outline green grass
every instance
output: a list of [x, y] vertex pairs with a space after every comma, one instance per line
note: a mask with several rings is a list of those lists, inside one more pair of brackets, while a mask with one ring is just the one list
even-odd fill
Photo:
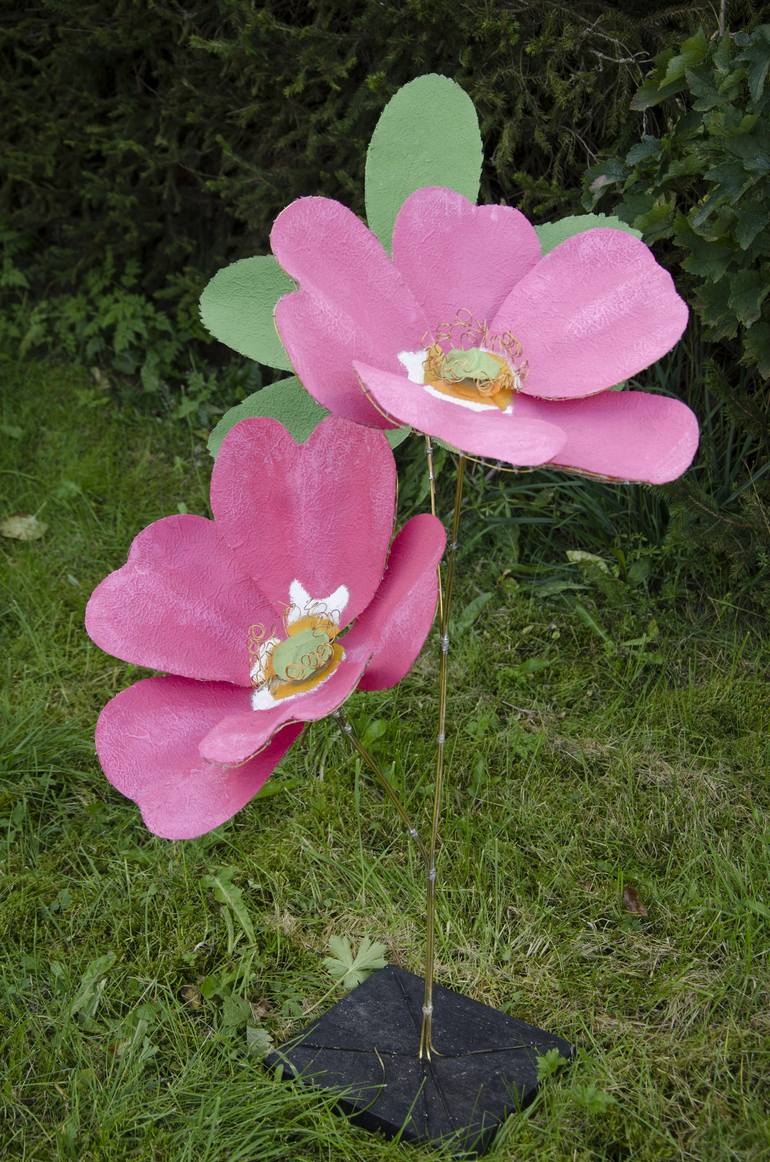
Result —
[[[133, 805], [110, 789], [95, 760], [91, 731], [102, 703], [140, 673], [98, 652], [81, 629], [84, 604], [94, 583], [124, 560], [131, 538], [146, 522], [183, 507], [205, 513], [209, 460], [201, 432], [116, 408], [85, 373], [40, 364], [6, 374], [3, 395], [2, 515], [35, 512], [50, 526], [37, 542], [1, 541], [3, 646], [0, 816], [4, 827], [2, 929], [2, 1155], [7, 1158], [216, 1162], [429, 1159], [437, 1154], [379, 1140], [346, 1124], [323, 1097], [273, 1081], [248, 1052], [246, 1025], [260, 1023], [278, 1040], [297, 1027], [304, 1011], [334, 996], [322, 959], [332, 934], [384, 940], [392, 962], [421, 970], [421, 885], [417, 859], [330, 723], [313, 726], [262, 795], [229, 824], [199, 841], [171, 845], [147, 834]], [[519, 528], [507, 518], [483, 537], [478, 512], [466, 520], [451, 678], [451, 733], [438, 954], [440, 981], [569, 1038], [580, 1048], [576, 1064], [547, 1080], [533, 1106], [506, 1124], [490, 1157], [494, 1160], [758, 1160], [769, 1156], [770, 998], [768, 987], [768, 656], [760, 620], [727, 593], [637, 584], [606, 549], [614, 574], [562, 564], [574, 532], [526, 530], [527, 561], [558, 582], [538, 589], [517, 556]], [[434, 637], [412, 673], [394, 693], [355, 696], [348, 712], [422, 820], [428, 817], [435, 706]], [[256, 938], [215, 897], [206, 876], [230, 867]], [[646, 918], [627, 912], [622, 895], [630, 883], [648, 909]], [[486, 486], [491, 497], [514, 485], [499, 479]]]

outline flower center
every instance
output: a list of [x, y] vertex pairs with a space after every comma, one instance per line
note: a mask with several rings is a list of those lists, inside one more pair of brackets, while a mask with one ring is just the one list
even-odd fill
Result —
[[445, 352], [439, 343], [434, 343], [427, 351], [424, 367], [425, 382], [441, 392], [461, 399], [490, 401], [502, 410], [508, 407], [516, 388], [513, 372], [504, 357], [477, 347], [467, 349], [453, 348]]
[[423, 382], [435, 390], [459, 400], [488, 404], [505, 412], [528, 372], [520, 342], [510, 333], [492, 334], [485, 322], [477, 320], [466, 309], [460, 309], [453, 321], [437, 325], [426, 345], [425, 358], [422, 366]]
[[265, 690], [273, 701], [309, 691], [326, 679], [337, 667], [344, 656], [344, 649], [335, 642], [340, 626], [330, 617], [310, 613], [285, 624], [286, 638], [264, 638], [263, 627], [253, 626], [250, 631], [249, 648], [252, 659], [252, 684], [257, 691]]
[[279, 681], [297, 683], [304, 682], [326, 666], [332, 658], [333, 648], [329, 634], [319, 627], [303, 629], [277, 644], [272, 653], [272, 661], [274, 672]]

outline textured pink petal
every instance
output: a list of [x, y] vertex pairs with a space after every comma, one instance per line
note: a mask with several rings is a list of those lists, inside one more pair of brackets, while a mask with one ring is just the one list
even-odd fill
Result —
[[282, 623], [279, 612], [247, 574], [213, 522], [190, 514], [163, 518], [141, 531], [132, 544], [126, 564], [104, 579], [91, 596], [86, 611], [86, 628], [93, 641], [105, 651], [128, 662], [197, 679], [249, 684], [248, 632], [250, 624], [263, 624], [268, 631]]
[[420, 514], [407, 522], [393, 542], [385, 576], [375, 598], [359, 619], [346, 640], [366, 642], [374, 646], [374, 654], [359, 685], [360, 690], [376, 690], [392, 687], [407, 674], [421, 650], [434, 618], [437, 600], [437, 567], [444, 550], [445, 532], [441, 521], [428, 514]]
[[241, 421], [225, 437], [212, 472], [211, 505], [218, 525], [239, 563], [276, 605], [288, 605], [290, 582], [298, 580], [311, 597], [320, 601], [344, 584], [350, 593], [348, 603], [342, 612], [342, 625], [349, 623], [369, 603], [382, 577], [394, 520], [396, 476], [394, 457], [383, 434], [332, 416], [322, 421], [305, 443], [299, 446], [279, 423], [265, 418]]
[[[482, 322], [490, 320], [515, 285], [540, 258], [541, 250], [535, 230], [518, 210], [498, 205], [476, 206], [458, 193], [444, 188], [419, 189], [404, 202], [396, 220], [393, 236], [393, 260], [423, 308], [431, 326], [454, 320], [459, 310], [465, 309]], [[361, 361], [378, 362], [361, 354]]]
[[536, 466], [551, 460], [564, 442], [563, 432], [552, 424], [517, 416], [514, 401], [514, 414], [505, 414], [494, 407], [478, 412], [453, 402], [441, 400], [430, 394], [419, 384], [381, 369], [356, 363], [355, 367], [363, 386], [380, 408], [400, 424], [408, 424], [420, 431], [443, 440], [463, 452], [480, 457], [508, 462], [518, 466]]
[[552, 422], [565, 432], [567, 442], [551, 460], [554, 465], [611, 479], [659, 484], [674, 480], [685, 472], [692, 461], [698, 445], [698, 423], [692, 411], [678, 400], [642, 392], [626, 391], [611, 391], [586, 399], [568, 402], [542, 401], [521, 396], [517, 403], [523, 414]]
[[247, 703], [249, 691], [220, 683], [203, 683], [175, 677], [144, 679], [119, 694], [106, 705], [99, 718], [96, 733], [97, 753], [108, 780], [122, 793], [139, 804], [145, 824], [155, 834], [168, 839], [187, 839], [206, 833], [231, 817], [259, 791], [273, 770], [300, 733], [302, 726], [287, 726], [258, 757], [239, 767], [227, 769], [202, 760], [198, 747], [201, 738], [216, 721]]
[[319, 720], [335, 711], [356, 688], [371, 653], [371, 647], [365, 642], [348, 646], [347, 635], [339, 640], [346, 650], [345, 658], [327, 680], [312, 690], [298, 696], [278, 702], [275, 708], [258, 710], [244, 709], [223, 718], [212, 727], [200, 743], [201, 754], [212, 763], [237, 764], [259, 753], [280, 729], [291, 723], [302, 723]]
[[275, 312], [276, 326], [287, 351], [291, 351], [294, 367], [303, 384], [316, 400], [334, 414], [370, 427], [389, 428], [394, 426], [377, 411], [362, 391], [352, 370], [352, 363], [363, 351], [386, 364], [392, 353], [377, 350], [378, 344], [355, 323], [348, 322], [343, 326], [338, 315], [326, 302], [302, 291], [284, 296], [277, 305]]
[[337, 413], [363, 423], [382, 427], [382, 420], [367, 409], [351, 367], [353, 358], [369, 360], [397, 371], [397, 352], [417, 348], [428, 327], [422, 310], [377, 239], [349, 209], [334, 200], [308, 196], [294, 201], [276, 218], [271, 235], [272, 250], [284, 269], [298, 281], [301, 290], [280, 299], [275, 312], [276, 325], [299, 378], [318, 401]]
[[490, 327], [494, 332], [511, 331], [522, 343], [530, 371], [522, 388], [527, 394], [554, 399], [592, 395], [617, 384], [655, 362], [675, 345], [685, 329], [689, 310], [676, 291], [670, 275], [657, 263], [647, 245], [627, 233], [601, 227], [572, 236], [549, 253], [518, 283], [499, 310]]

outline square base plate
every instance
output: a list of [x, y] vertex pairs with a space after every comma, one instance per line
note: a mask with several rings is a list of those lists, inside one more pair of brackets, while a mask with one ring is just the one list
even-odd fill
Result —
[[553, 1048], [569, 1060], [575, 1051], [566, 1041], [441, 986], [434, 986], [433, 1040], [439, 1053], [428, 1061], [417, 1059], [422, 1012], [423, 979], [391, 965], [373, 974], [326, 1013], [265, 1058], [268, 1067], [284, 1066], [284, 1076], [325, 1090], [341, 1090], [338, 1106], [362, 1127], [413, 1142], [450, 1145], [455, 1153], [483, 1153], [491, 1146], [496, 1130], [508, 1115], [530, 1103], [537, 1090], [536, 1057]]

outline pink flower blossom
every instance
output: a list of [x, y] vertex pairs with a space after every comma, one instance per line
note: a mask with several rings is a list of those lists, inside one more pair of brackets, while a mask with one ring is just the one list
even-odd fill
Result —
[[392, 260], [366, 226], [340, 202], [318, 197], [299, 198], [278, 216], [271, 235], [273, 253], [300, 288], [278, 300], [275, 323], [298, 376], [314, 397], [333, 412], [374, 427], [408, 424], [469, 454], [526, 466], [546, 464], [606, 478], [661, 483], [675, 478], [688, 468], [698, 444], [698, 424], [692, 412], [678, 400], [643, 392], [608, 390], [658, 360], [682, 336], [689, 314], [670, 277], [643, 242], [620, 230], [597, 228], [572, 236], [543, 257], [535, 230], [520, 212], [505, 206], [476, 206], [448, 188], [419, 189], [404, 202], [394, 226]]
[[393, 686], [407, 673], [423, 645], [434, 616], [437, 597], [436, 568], [444, 547], [444, 527], [433, 517], [420, 514], [406, 523], [391, 544], [395, 511], [396, 465], [384, 434], [333, 416], [322, 422], [305, 444], [299, 446], [279, 423], [268, 419], [245, 420], [228, 433], [214, 466], [211, 485], [212, 520], [192, 515], [169, 516], [150, 525], [135, 538], [126, 564], [100, 583], [85, 611], [87, 632], [98, 646], [125, 661], [167, 673], [142, 680], [118, 694], [102, 711], [96, 730], [97, 751], [108, 781], [140, 806], [145, 823], [155, 834], [174, 839], [197, 837], [228, 819], [256, 794], [307, 723], [333, 713], [355, 689], [376, 690]]

